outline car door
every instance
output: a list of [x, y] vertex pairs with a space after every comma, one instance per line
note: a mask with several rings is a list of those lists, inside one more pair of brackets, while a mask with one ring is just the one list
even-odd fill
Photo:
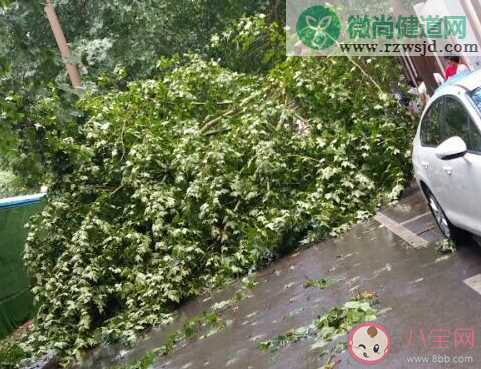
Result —
[[452, 96], [445, 96], [443, 126], [443, 138], [447, 139], [456, 136], [461, 137], [466, 143], [468, 151], [464, 157], [447, 160], [441, 160], [440, 182], [446, 187], [441, 193], [439, 200], [449, 220], [458, 227], [466, 229], [475, 233], [481, 233], [481, 207], [479, 199], [481, 194], [481, 135], [475, 123], [476, 114], [473, 108], [468, 104], [468, 99]]

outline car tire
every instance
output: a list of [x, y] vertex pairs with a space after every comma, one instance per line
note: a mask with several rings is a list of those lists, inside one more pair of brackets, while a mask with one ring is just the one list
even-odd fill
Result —
[[455, 226], [450, 222], [445, 213], [442, 207], [432, 192], [427, 189], [426, 188], [425, 192], [428, 205], [433, 215], [437, 225], [444, 237], [451, 240], [457, 244], [457, 243], [465, 241], [470, 236], [468, 232], [460, 228]]

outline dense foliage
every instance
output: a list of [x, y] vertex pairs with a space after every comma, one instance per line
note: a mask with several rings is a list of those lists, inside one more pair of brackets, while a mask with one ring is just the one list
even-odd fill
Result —
[[[62, 173], [51, 192], [47, 206], [31, 227], [26, 253], [26, 262], [33, 275], [39, 311], [30, 340], [31, 346], [44, 352], [51, 346], [72, 354], [106, 340], [126, 339], [131, 342], [146, 327], [160, 323], [173, 306], [209, 286], [218, 285], [264, 263], [298, 241], [310, 242], [337, 234], [350, 224], [366, 217], [381, 201], [394, 199], [402, 189], [409, 174], [408, 153], [412, 124], [399, 106], [359, 73], [348, 59], [291, 59], [278, 65], [265, 76], [238, 74], [194, 55], [181, 61], [163, 60], [156, 80], [130, 83], [127, 90], [83, 97], [78, 107], [89, 119], [75, 138], [65, 137], [61, 143], [65, 161]], [[389, 63], [374, 60], [362, 65], [370, 72], [396, 67]], [[56, 120], [50, 104], [43, 104], [45, 121]], [[380, 85], [388, 82], [378, 79]]]
[[26, 190], [23, 186], [23, 182], [17, 177], [12, 173], [8, 171], [5, 171], [0, 168], [0, 199], [2, 198], [20, 195], [25, 194]]
[[[283, 2], [276, 0], [133, 0], [95, 1], [52, 0], [71, 48], [72, 56], [68, 61], [78, 64], [84, 89], [106, 91], [113, 87], [125, 88], [126, 81], [152, 77], [159, 57], [192, 51], [208, 56], [208, 47], [212, 35], [220, 32], [243, 16], [249, 16], [263, 11], [269, 20], [282, 19]], [[43, 130], [37, 125], [36, 108], [40, 101], [52, 96], [52, 88], [59, 89], [54, 94], [60, 100], [56, 106], [58, 119], [64, 122], [77, 113], [74, 106], [78, 92], [71, 90], [64, 65], [43, 10], [44, 1], [38, 0], [0, 1], [0, 136], [0, 155], [26, 182], [29, 187], [36, 187], [51, 179], [45, 171], [43, 141]], [[59, 137], [64, 137], [62, 124], [58, 123]], [[124, 78], [116, 79], [120, 74]]]
[[[257, 0], [148, 0], [80, 1], [52, 0], [62, 24], [65, 35], [71, 46], [73, 56], [69, 61], [79, 64], [84, 80], [94, 82], [105, 73], [110, 74], [116, 65], [121, 65], [127, 69], [130, 79], [148, 77], [155, 68], [155, 62], [159, 55], [171, 55], [188, 51], [206, 53], [205, 47], [213, 34], [222, 31], [233, 22], [243, 16], [263, 12], [271, 19], [282, 19], [281, 9], [286, 5], [279, 1]], [[42, 89], [42, 85], [55, 79], [63, 88], [68, 84], [62, 61], [60, 57], [48, 22], [43, 12], [44, 0], [25, 0], [23, 1], [9, 1], [10, 7], [0, 2], [0, 59], [8, 68], [8, 83], [17, 89], [28, 87]]]
[[5, 369], [13, 369], [17, 367], [19, 362], [23, 361], [27, 357], [26, 353], [17, 342], [13, 339], [5, 339], [0, 342], [0, 368]]

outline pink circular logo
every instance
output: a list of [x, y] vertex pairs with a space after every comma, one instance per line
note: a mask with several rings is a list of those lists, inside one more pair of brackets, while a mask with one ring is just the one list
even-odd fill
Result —
[[352, 357], [361, 364], [370, 365], [375, 365], [383, 361], [389, 354], [391, 346], [391, 339], [387, 329], [383, 326], [372, 322], [368, 322], [357, 326], [350, 332], [348, 343], [348, 349]]

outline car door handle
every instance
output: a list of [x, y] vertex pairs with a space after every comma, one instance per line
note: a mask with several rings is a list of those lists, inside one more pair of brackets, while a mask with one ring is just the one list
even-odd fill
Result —
[[445, 166], [444, 168], [443, 166], [443, 169], [446, 173], [447, 174], [450, 176], [453, 174], [453, 168]]
[[421, 161], [421, 165], [426, 169], [429, 169], [430, 165], [429, 162], [427, 162], [423, 161], [422, 163]]

